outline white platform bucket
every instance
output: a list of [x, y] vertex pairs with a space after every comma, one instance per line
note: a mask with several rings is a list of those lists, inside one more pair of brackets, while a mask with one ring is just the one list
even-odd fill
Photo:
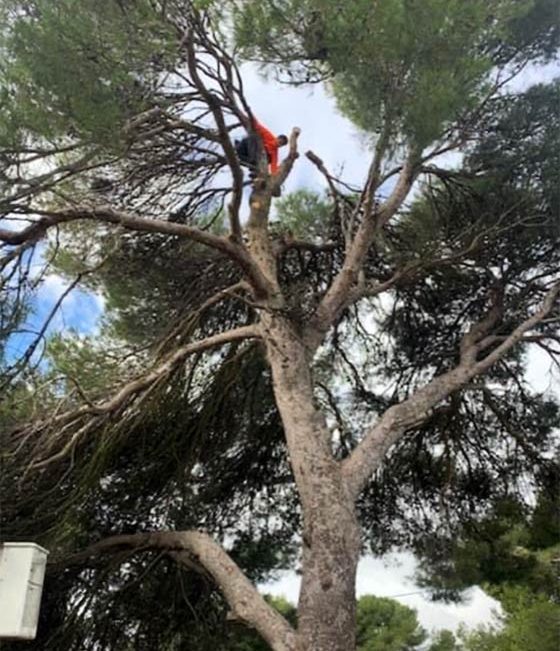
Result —
[[0, 543], [0, 639], [18, 639], [27, 640], [35, 638], [38, 621], [43, 583], [48, 551], [34, 543], [21, 542], [15, 543]]

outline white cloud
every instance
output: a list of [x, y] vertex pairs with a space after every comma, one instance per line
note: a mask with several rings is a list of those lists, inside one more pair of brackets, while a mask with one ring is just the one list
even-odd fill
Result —
[[545, 393], [550, 393], [560, 398], [560, 374], [549, 355], [542, 349], [534, 345], [529, 348], [527, 362], [527, 371], [526, 376], [529, 383], [535, 391]]
[[552, 81], [560, 75], [560, 66], [558, 61], [552, 61], [546, 64], [532, 64], [527, 66], [507, 84], [506, 89], [511, 92], [521, 92], [527, 90], [530, 86], [541, 83], [548, 83]]

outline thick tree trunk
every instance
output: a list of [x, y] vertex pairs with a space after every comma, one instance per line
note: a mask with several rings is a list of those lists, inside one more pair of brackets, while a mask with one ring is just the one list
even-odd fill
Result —
[[263, 318], [268, 357], [272, 371], [275, 396], [283, 423], [292, 467], [301, 500], [304, 524], [303, 531], [302, 582], [298, 609], [298, 638], [302, 651], [352, 651], [355, 647], [355, 578], [360, 546], [360, 534], [352, 497], [341, 472], [340, 464], [332, 457], [329, 433], [324, 417], [314, 404], [313, 386], [310, 369], [310, 355], [300, 337], [291, 324], [280, 317]]
[[302, 582], [298, 606], [298, 637], [301, 641], [301, 648], [310, 651], [355, 651], [356, 606], [355, 591], [356, 570], [359, 556], [360, 542], [359, 530], [351, 499], [344, 505], [338, 490], [332, 487], [321, 494], [325, 501], [310, 513], [304, 515], [304, 532]]

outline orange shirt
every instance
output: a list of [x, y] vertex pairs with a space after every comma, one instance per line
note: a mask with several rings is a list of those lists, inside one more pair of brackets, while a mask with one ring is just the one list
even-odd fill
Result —
[[270, 170], [273, 175], [278, 171], [278, 148], [277, 137], [267, 129], [254, 118], [253, 123], [255, 130], [262, 140], [263, 146], [268, 156], [270, 164]]

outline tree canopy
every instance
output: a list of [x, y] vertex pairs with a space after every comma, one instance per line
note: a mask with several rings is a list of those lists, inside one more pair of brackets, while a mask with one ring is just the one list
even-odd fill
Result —
[[[546, 614], [555, 594], [539, 554], [557, 540], [549, 522], [559, 410], [551, 392], [536, 392], [525, 379], [529, 351], [537, 346], [558, 364], [560, 269], [558, 81], [516, 91], [509, 82], [526, 67], [554, 59], [558, 50], [558, 26], [550, 0], [329, 2], [282, 2], [3, 0], [0, 4], [0, 245], [0, 427], [3, 460], [1, 529], [4, 539], [33, 538], [53, 550], [38, 640], [29, 649], [231, 649], [232, 618], [252, 628], [274, 650], [347, 651], [382, 643], [392, 650], [420, 644], [423, 636], [410, 610], [372, 596], [356, 605], [354, 579], [360, 552], [409, 545], [422, 553], [438, 587], [458, 589], [475, 580], [536, 582], [546, 594], [534, 607]], [[245, 95], [239, 62], [255, 62], [277, 83], [324, 84], [341, 112], [368, 137], [364, 183], [333, 174], [320, 151], [298, 156], [299, 128], [293, 128], [280, 170], [271, 175], [261, 154], [256, 182], [248, 181], [235, 149], [235, 129], [253, 130], [253, 112]], [[77, 287], [104, 296], [104, 316], [94, 334], [68, 330], [51, 336], [49, 327], [64, 298]], [[298, 567], [303, 577], [297, 615], [260, 597], [254, 585], [285, 567]], [[35, 296], [49, 273], [64, 277], [67, 288], [41, 324], [33, 313]], [[308, 165], [324, 189], [308, 187], [273, 201], [295, 165]], [[400, 633], [373, 642], [373, 611], [388, 622], [399, 619]], [[461, 153], [459, 165], [446, 167], [444, 153]], [[492, 539], [486, 546], [470, 534], [476, 529]], [[519, 615], [519, 631], [533, 626]]]

